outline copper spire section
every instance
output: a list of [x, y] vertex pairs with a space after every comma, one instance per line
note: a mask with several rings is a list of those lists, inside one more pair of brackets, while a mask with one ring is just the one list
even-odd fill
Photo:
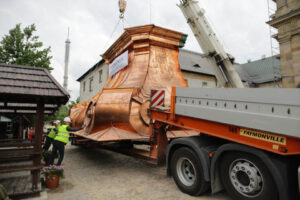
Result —
[[89, 101], [78, 104], [73, 107], [70, 113], [74, 127], [78, 127], [84, 124], [85, 129], [74, 134], [97, 141], [136, 140], [149, 138], [149, 117], [147, 114], [151, 90], [165, 90], [165, 106], [170, 105], [170, 99], [171, 87], [188, 87], [182, 75], [178, 61], [179, 47], [183, 46], [187, 36], [182, 33], [153, 25], [145, 25], [136, 27], [126, 28], [124, 32], [102, 56], [110, 68], [116, 59], [120, 59], [120, 55], [124, 53], [128, 53], [128, 65], [124, 67], [110, 77], [101, 91]]

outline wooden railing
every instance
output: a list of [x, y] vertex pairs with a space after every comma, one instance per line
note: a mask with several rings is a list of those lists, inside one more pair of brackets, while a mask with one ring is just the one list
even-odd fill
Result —
[[[39, 143], [30, 143], [26, 140], [22, 140], [18, 139], [14, 140], [8, 139], [10, 140], [0, 140], [0, 163], [5, 165], [0, 165], [0, 173], [8, 173], [22, 171], [31, 171], [32, 177], [32, 191], [35, 192], [38, 188], [38, 179], [41, 167], [41, 159], [42, 151], [35, 147]], [[30, 164], [23, 164], [20, 162], [25, 162]]]

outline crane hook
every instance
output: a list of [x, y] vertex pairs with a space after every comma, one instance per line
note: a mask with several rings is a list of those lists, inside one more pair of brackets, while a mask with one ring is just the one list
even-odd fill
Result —
[[124, 17], [124, 13], [126, 9], [127, 2], [124, 0], [119, 0], [119, 6], [120, 16], [119, 16], [122, 20]]

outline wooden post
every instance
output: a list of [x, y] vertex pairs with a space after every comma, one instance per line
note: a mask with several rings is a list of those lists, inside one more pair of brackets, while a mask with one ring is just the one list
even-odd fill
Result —
[[23, 116], [21, 116], [18, 121], [19, 121], [19, 128], [18, 139], [23, 139], [23, 128], [24, 130]]
[[[36, 151], [41, 152], [42, 148], [42, 140], [43, 130], [44, 112], [44, 102], [40, 100], [37, 104], [37, 109], [35, 123], [35, 130], [34, 147], [34, 151]], [[38, 185], [39, 179], [40, 170], [37, 170], [33, 171], [33, 176], [32, 183], [33, 189], [34, 191], [38, 189]], [[41, 153], [34, 157], [33, 162], [34, 166], [41, 166]]]

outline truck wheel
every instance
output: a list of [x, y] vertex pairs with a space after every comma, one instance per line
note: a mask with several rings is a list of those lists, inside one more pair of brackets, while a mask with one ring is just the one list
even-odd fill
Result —
[[261, 160], [255, 156], [251, 154], [237, 152], [227, 153], [222, 159], [220, 167], [220, 173], [223, 184], [225, 188], [232, 198], [238, 200], [276, 200], [278, 196], [276, 187], [274, 183], [273, 179], [265, 164]]
[[176, 184], [181, 191], [188, 194], [195, 196], [197, 196], [203, 193], [207, 190], [209, 185], [208, 184], [204, 179], [203, 171], [200, 160], [197, 156], [191, 149], [186, 147], [184, 147], [177, 149], [173, 154], [173, 155], [171, 159], [171, 170], [173, 178]]

